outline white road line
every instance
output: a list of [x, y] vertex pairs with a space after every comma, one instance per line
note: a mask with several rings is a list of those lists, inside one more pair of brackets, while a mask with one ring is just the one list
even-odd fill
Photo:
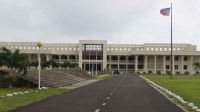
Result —
[[109, 97], [105, 98], [108, 100], [111, 98]]
[[107, 103], [103, 103], [102, 106], [105, 106], [106, 104]]
[[95, 112], [100, 112], [100, 109], [96, 109]]

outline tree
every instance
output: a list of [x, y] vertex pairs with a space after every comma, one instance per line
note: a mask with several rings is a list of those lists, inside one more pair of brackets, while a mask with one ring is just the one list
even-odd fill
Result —
[[70, 66], [70, 62], [68, 61], [66, 61], [62, 64], [60, 65], [64, 68], [66, 68]]
[[1, 59], [0, 63], [4, 66], [6, 66], [9, 71], [9, 72], [6, 77], [9, 79], [9, 86], [11, 89], [13, 81], [16, 79], [17, 75], [18, 74], [25, 75], [27, 72], [27, 68], [29, 64], [28, 57], [28, 56], [24, 54], [20, 54], [20, 51], [18, 50], [14, 50], [16, 51], [12, 52], [8, 49], [4, 47], [3, 46], [0, 50], [0, 61]]
[[200, 64], [200, 62], [195, 62], [194, 61], [193, 66], [197, 74], [199, 74]]

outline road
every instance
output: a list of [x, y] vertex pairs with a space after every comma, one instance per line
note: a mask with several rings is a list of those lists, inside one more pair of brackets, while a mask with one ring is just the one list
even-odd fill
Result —
[[112, 78], [107, 79], [85, 86], [75, 89], [70, 92], [57, 96], [48, 98], [48, 99], [38, 102], [32, 104], [28, 106], [17, 109], [13, 112], [185, 112], [168, 100], [158, 92], [150, 86], [143, 80], [137, 75], [128, 75], [130, 76], [122, 75], [117, 75]]

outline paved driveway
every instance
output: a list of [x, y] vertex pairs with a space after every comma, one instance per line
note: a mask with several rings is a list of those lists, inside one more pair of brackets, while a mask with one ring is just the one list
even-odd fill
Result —
[[49, 98], [40, 102], [34, 103], [26, 107], [20, 108], [13, 112], [185, 112], [179, 108], [174, 104], [169, 101], [163, 96], [151, 87], [144, 81], [138, 76], [134, 75], [124, 76], [126, 75], [117, 75], [112, 78], [103, 80], [83, 87], [75, 89], [71, 92], [62, 94], [62, 95]]

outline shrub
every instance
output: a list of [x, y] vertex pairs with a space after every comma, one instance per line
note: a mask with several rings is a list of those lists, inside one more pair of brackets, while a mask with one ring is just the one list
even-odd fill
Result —
[[154, 73], [152, 71], [148, 71], [148, 74], [152, 75]]
[[185, 71], [184, 75], [185, 74], [186, 75], [190, 75], [190, 72], [189, 71]]
[[171, 75], [171, 72], [170, 71], [166, 71], [167, 76], [168, 75]]
[[157, 74], [160, 75], [161, 75], [161, 71], [157, 71]]
[[176, 72], [176, 75], [180, 75], [180, 72]]
[[137, 71], [137, 74], [140, 75], [140, 73], [141, 72]]
[[145, 73], [147, 72], [143, 72], [143, 75], [147, 74]]

